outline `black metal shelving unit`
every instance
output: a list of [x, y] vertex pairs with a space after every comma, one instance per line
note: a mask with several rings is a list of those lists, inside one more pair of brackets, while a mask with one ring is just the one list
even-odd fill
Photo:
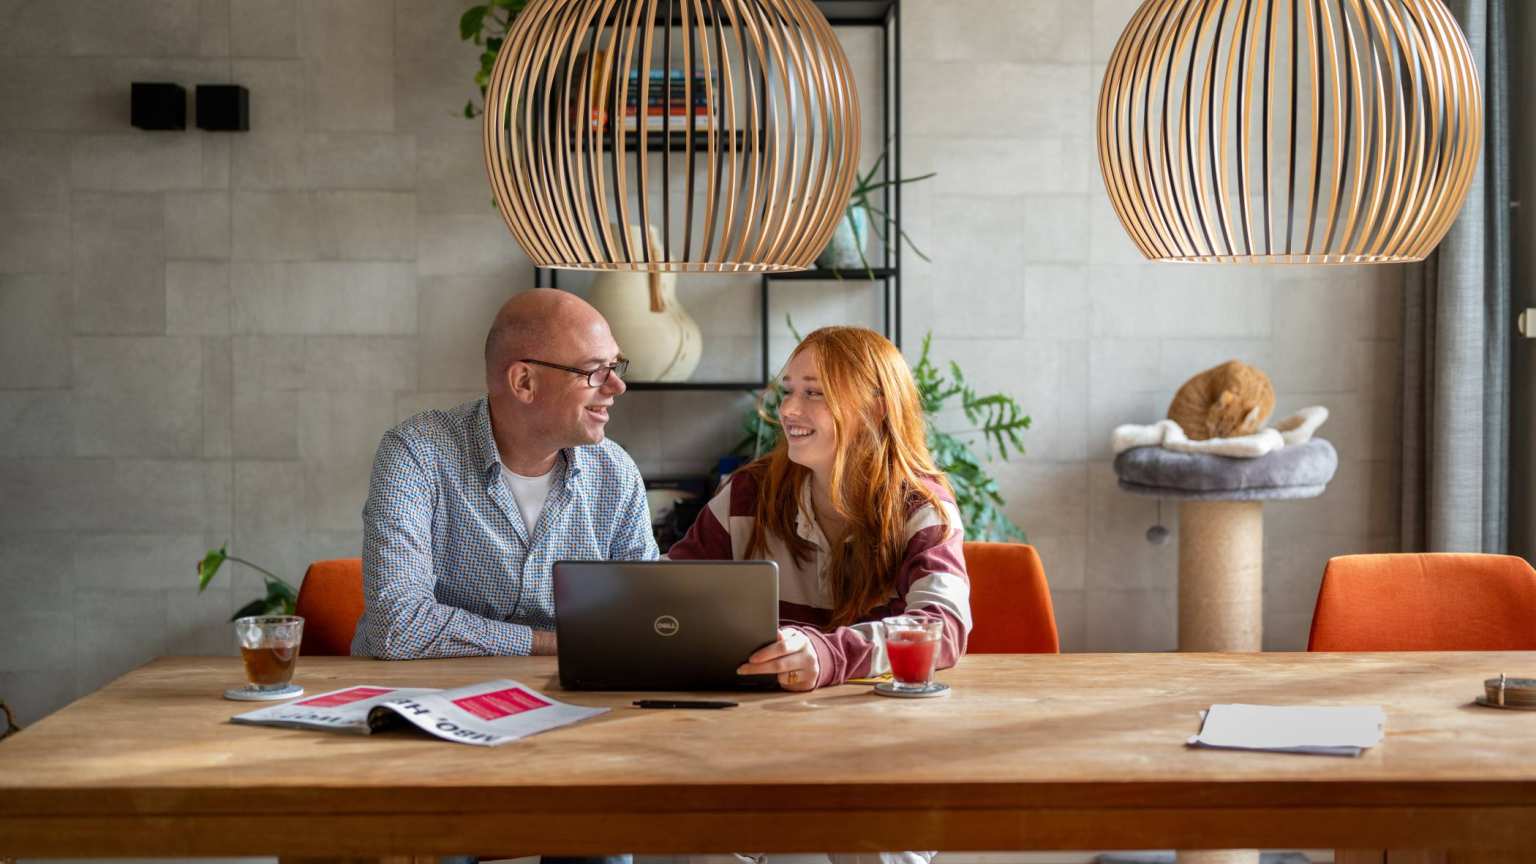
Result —
[[[770, 374], [769, 305], [771, 284], [780, 281], [829, 281], [866, 282], [881, 289], [884, 311], [883, 332], [897, 347], [901, 347], [901, 250], [899, 242], [882, 242], [878, 258], [870, 268], [838, 271], [816, 269], [783, 273], [766, 273], [759, 276], [760, 374], [756, 381], [627, 382], [631, 391], [736, 391], [761, 389], [768, 384]], [[813, 0], [833, 27], [875, 27], [881, 30], [883, 96], [881, 141], [888, 142], [889, 155], [883, 164], [883, 180], [901, 176], [901, 127], [900, 0]], [[901, 217], [901, 185], [888, 185], [883, 190], [883, 208], [891, 217], [887, 238], [900, 237]], [[680, 130], [669, 135], [653, 131], [647, 133], [647, 149], [684, 152], [688, 131]], [[535, 287], [559, 287], [557, 269], [535, 268]], [[626, 132], [626, 148], [635, 146], [637, 132]]]

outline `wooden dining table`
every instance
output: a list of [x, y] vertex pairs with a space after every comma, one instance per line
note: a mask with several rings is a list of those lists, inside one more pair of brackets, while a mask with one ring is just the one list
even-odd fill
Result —
[[[404, 662], [301, 657], [295, 679], [310, 695], [353, 685], [449, 687], [507, 677], [571, 703], [612, 709], [590, 720], [494, 748], [449, 743], [406, 728], [366, 736], [231, 724], [229, 717], [255, 707], [220, 697], [243, 677], [236, 657], [169, 657], [152, 661], [0, 743], [0, 857], [286, 856], [363, 857], [539, 853], [551, 854], [941, 850], [1338, 848], [1341, 860], [1379, 860], [1379, 850], [1449, 850], [1450, 858], [1528, 860], [1536, 851], [1536, 713], [1474, 705], [1484, 679], [1503, 673], [1536, 677], [1536, 652], [1344, 654], [1119, 654], [971, 656], [937, 676], [952, 689], [939, 699], [885, 699], [867, 685], [729, 696], [741, 704], [725, 710], [641, 710], [630, 705], [641, 693], [560, 691], [554, 658], [477, 658]], [[1387, 717], [1384, 741], [1355, 758], [1191, 748], [1202, 710], [1216, 703], [1382, 706]]]

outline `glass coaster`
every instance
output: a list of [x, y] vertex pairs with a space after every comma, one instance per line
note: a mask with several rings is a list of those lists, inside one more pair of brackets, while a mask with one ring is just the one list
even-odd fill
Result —
[[293, 698], [304, 694], [303, 688], [295, 684], [290, 684], [282, 688], [274, 690], [258, 690], [246, 686], [228, 689], [223, 694], [226, 699], [238, 701], [272, 701]]
[[884, 696], [902, 698], [929, 698], [949, 695], [950, 685], [938, 682], [931, 682], [920, 689], [895, 689], [894, 682], [883, 681], [872, 688], [875, 693]]

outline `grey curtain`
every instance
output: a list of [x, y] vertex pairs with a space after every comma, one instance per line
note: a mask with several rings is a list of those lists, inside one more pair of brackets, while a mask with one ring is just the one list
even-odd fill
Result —
[[1505, 552], [1508, 547], [1509, 410], [1511, 314], [1509, 34], [1506, 0], [1448, 0], [1447, 5], [1460, 23], [1481, 69], [1484, 94], [1485, 134], [1482, 159], [1461, 214], [1434, 255], [1407, 269], [1403, 299], [1401, 506], [1401, 548], [1405, 551]]

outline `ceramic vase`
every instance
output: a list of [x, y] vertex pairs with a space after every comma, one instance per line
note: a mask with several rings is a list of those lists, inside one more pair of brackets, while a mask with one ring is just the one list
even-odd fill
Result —
[[823, 269], [848, 270], [862, 270], [869, 266], [867, 253], [861, 256], [861, 252], [867, 249], [870, 212], [861, 205], [850, 205], [845, 211], [845, 215], [839, 222], [829, 243], [816, 259], [816, 266]]
[[[698, 325], [676, 299], [677, 275], [672, 273], [602, 272], [593, 279], [589, 300], [605, 317], [616, 341], [631, 364], [626, 379], [630, 381], [685, 381], [692, 375], [701, 360], [702, 338]], [[653, 252], [659, 256], [660, 246], [654, 226], [647, 231]], [[631, 240], [637, 244], [644, 242], [637, 225], [631, 228]]]

